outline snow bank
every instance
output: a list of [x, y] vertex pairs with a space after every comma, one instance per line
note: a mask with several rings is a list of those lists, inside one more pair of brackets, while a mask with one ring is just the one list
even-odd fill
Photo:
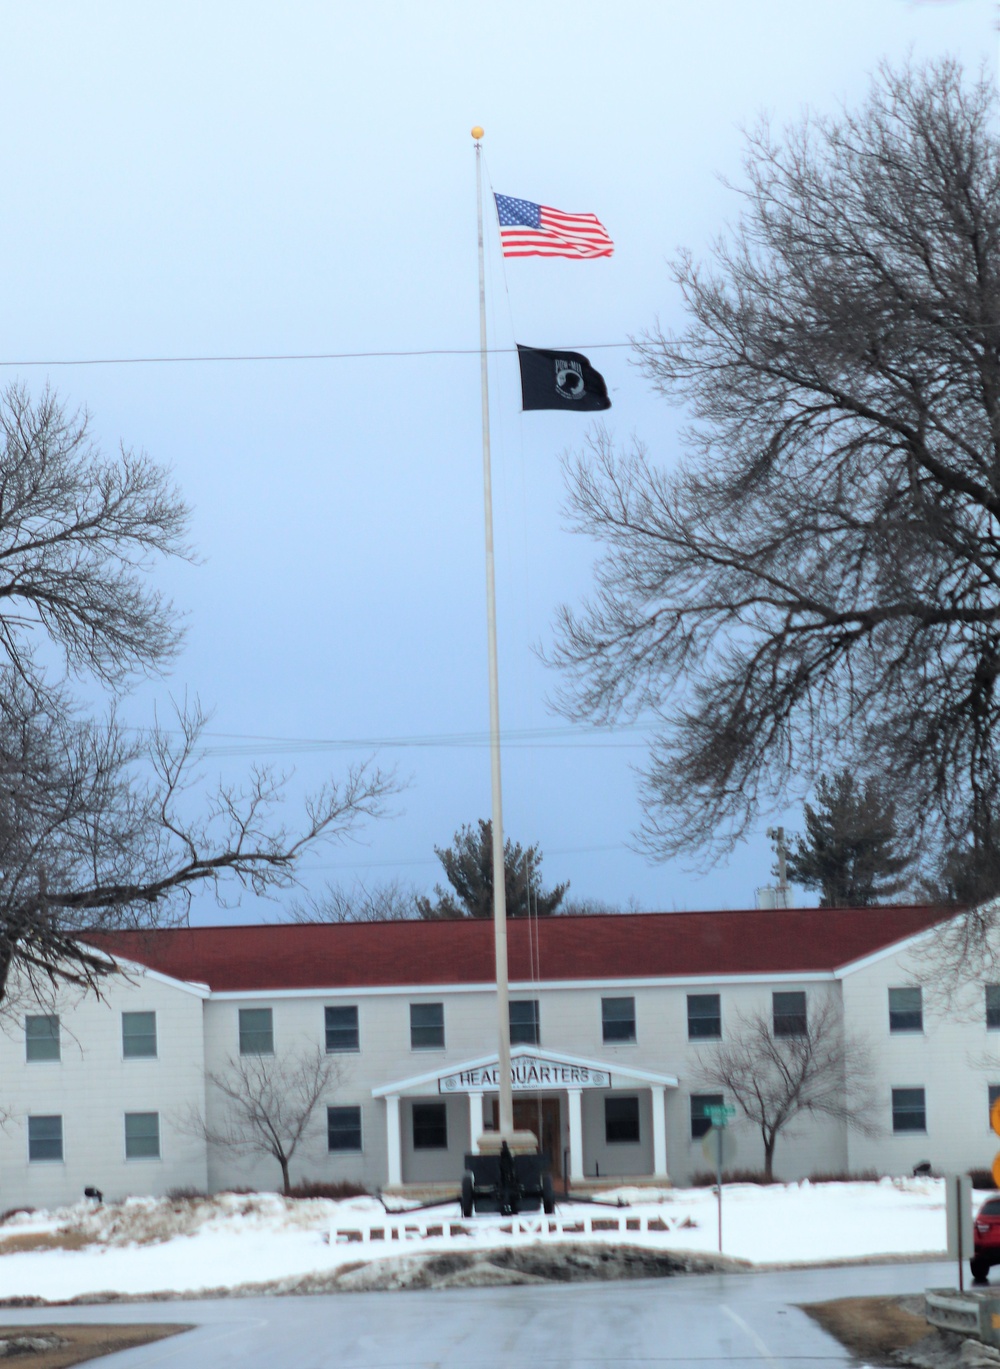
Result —
[[[98, 1208], [86, 1203], [55, 1211], [17, 1214], [0, 1227], [0, 1299], [40, 1298], [52, 1302], [107, 1292], [128, 1295], [188, 1292], [327, 1275], [361, 1260], [384, 1259], [384, 1247], [330, 1241], [330, 1232], [375, 1222], [385, 1211], [376, 1199], [287, 1200], [275, 1194], [221, 1194], [211, 1198], [176, 1201], [136, 1198]], [[886, 1179], [876, 1183], [733, 1185], [723, 1188], [723, 1253], [752, 1264], [809, 1264], [843, 1259], [938, 1254], [945, 1246], [944, 1189], [941, 1179]], [[619, 1198], [640, 1214], [659, 1215], [667, 1230], [628, 1237], [628, 1243], [651, 1249], [707, 1253], [718, 1251], [718, 1203], [712, 1190], [659, 1190], [624, 1188], [601, 1197], [612, 1204]], [[459, 1244], [432, 1237], [418, 1246], [421, 1253], [459, 1248], [469, 1251], [497, 1244], [496, 1231], [477, 1231], [475, 1218]], [[570, 1203], [558, 1205], [559, 1214], [569, 1216], [582, 1208]], [[442, 1215], [459, 1216], [457, 1206], [440, 1210]], [[620, 1236], [592, 1238], [620, 1241]]]

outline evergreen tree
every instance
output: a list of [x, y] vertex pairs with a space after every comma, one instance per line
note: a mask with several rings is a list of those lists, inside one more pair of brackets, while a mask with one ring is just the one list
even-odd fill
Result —
[[895, 804], [877, 779], [868, 779], [861, 788], [849, 770], [843, 768], [831, 777], [821, 775], [816, 788], [817, 805], [804, 804], [806, 834], [798, 836], [787, 860], [788, 878], [801, 887], [820, 891], [820, 907], [867, 907], [892, 898], [906, 887], [905, 875], [913, 863], [914, 854], [899, 831]]
[[[428, 920], [493, 917], [493, 880], [492, 821], [480, 819], [476, 826], [465, 825], [455, 834], [452, 847], [435, 849], [451, 889], [435, 886], [435, 901], [428, 897], [417, 897], [419, 917]], [[541, 854], [537, 845], [525, 849], [507, 838], [504, 849], [506, 909], [508, 917], [547, 916], [556, 912], [569, 886], [568, 881], [548, 891], [543, 889], [540, 877]]]
[[963, 839], [946, 846], [931, 874], [921, 879], [921, 892], [930, 902], [971, 906], [993, 899], [1000, 893], [1000, 822], [990, 817], [983, 824], [989, 829], [984, 833], [971, 832]]

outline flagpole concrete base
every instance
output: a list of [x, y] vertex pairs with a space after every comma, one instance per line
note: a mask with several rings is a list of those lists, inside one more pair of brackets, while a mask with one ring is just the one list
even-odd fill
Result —
[[534, 1132], [527, 1130], [512, 1131], [505, 1134], [499, 1131], [490, 1130], [483, 1133], [478, 1140], [479, 1153], [483, 1155], [499, 1155], [502, 1145], [505, 1141], [512, 1155], [535, 1154], [538, 1150], [538, 1142]]

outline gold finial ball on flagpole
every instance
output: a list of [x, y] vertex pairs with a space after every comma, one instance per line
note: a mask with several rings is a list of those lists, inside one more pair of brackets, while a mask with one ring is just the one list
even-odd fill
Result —
[[471, 135], [476, 141], [480, 141], [484, 135], [484, 130], [481, 126], [477, 125], [471, 129]]

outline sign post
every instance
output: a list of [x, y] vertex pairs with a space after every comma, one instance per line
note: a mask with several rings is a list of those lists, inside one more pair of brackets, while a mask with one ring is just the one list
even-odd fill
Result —
[[948, 1255], [957, 1259], [959, 1292], [964, 1292], [964, 1260], [973, 1255], [972, 1212], [971, 1208], [972, 1198], [971, 1179], [968, 1175], [950, 1174], [945, 1176], [947, 1245]]
[[723, 1155], [723, 1136], [730, 1119], [735, 1116], [736, 1111], [735, 1107], [726, 1105], [709, 1105], [703, 1110], [716, 1134], [717, 1198], [718, 1204], [718, 1250], [722, 1254], [722, 1177]]

